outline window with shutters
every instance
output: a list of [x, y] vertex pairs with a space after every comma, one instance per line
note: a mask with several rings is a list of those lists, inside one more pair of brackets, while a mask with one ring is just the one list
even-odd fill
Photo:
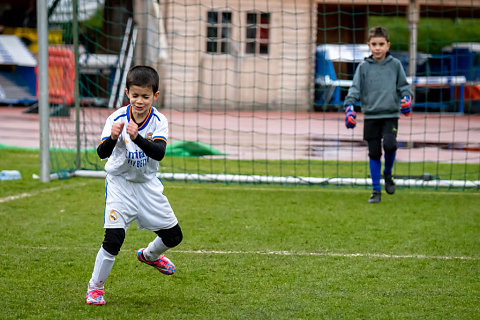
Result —
[[269, 54], [269, 42], [270, 20], [270, 13], [262, 12], [248, 12], [246, 16], [246, 43], [245, 52], [248, 54]]
[[230, 53], [232, 25], [232, 13], [224, 11], [223, 12], [217, 11], [208, 11], [207, 16], [207, 31], [206, 52], [213, 54], [226, 54]]

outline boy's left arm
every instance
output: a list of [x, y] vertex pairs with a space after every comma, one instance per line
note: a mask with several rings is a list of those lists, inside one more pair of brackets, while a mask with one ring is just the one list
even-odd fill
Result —
[[152, 142], [142, 137], [138, 132], [138, 126], [132, 119], [127, 126], [127, 132], [134, 143], [138, 146], [144, 151], [146, 155], [155, 160], [160, 161], [164, 158], [166, 150], [166, 143], [167, 145], [166, 139], [154, 139]]
[[403, 115], [408, 116], [411, 114], [411, 110], [412, 98], [413, 95], [411, 90], [411, 86], [408, 82], [403, 68], [400, 62], [398, 65], [397, 89], [397, 93], [402, 97], [400, 103], [400, 110]]
[[166, 150], [166, 145], [167, 145], [166, 141], [159, 139], [156, 140], [152, 142], [142, 137], [141, 135], [137, 135], [137, 136], [133, 142], [137, 145], [144, 151], [146, 155], [155, 160], [160, 161], [164, 158]]

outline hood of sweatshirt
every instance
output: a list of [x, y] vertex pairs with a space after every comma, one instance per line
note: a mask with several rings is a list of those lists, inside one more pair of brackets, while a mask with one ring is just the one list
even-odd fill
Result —
[[393, 57], [389, 51], [388, 50], [385, 57], [386, 58], [381, 61], [378, 61], [373, 58], [373, 55], [369, 55], [371, 56], [365, 58], [364, 60], [370, 63], [373, 63], [384, 64], [388, 63], [393, 60]]

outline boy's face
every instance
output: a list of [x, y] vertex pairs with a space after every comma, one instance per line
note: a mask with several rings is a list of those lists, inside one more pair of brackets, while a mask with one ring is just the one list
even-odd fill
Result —
[[132, 85], [129, 89], [125, 89], [125, 92], [130, 101], [131, 106], [133, 115], [134, 115], [136, 120], [141, 120], [142, 116], [147, 114], [154, 101], [158, 99], [160, 93], [158, 91], [154, 93], [151, 87], [143, 87]]
[[373, 37], [369, 40], [368, 45], [372, 53], [374, 61], [375, 60], [380, 61], [384, 60], [387, 52], [390, 48], [390, 42], [387, 42], [385, 38], [383, 37]]

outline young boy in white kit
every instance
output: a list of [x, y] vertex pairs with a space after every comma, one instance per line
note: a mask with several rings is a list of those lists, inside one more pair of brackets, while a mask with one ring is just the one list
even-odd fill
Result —
[[157, 111], [152, 105], [159, 97], [158, 85], [160, 80], [158, 74], [153, 68], [146, 66], [134, 66], [127, 75], [125, 92], [131, 103], [119, 109], [109, 116], [102, 133], [101, 142], [96, 151], [102, 160], [108, 158], [106, 165], [105, 215], [104, 222], [105, 234], [103, 243], [97, 254], [94, 267], [85, 298], [87, 304], [100, 305], [105, 304], [104, 293], [104, 285], [125, 238], [125, 232], [134, 220], [140, 229], [149, 229], [158, 235], [147, 247], [138, 250], [136, 259], [155, 268], [164, 274], [170, 275], [174, 273], [175, 265], [162, 254], [170, 248], [177, 246], [184, 239], [181, 229], [167, 198], [163, 193], [164, 188], [162, 183], [156, 176], [159, 161], [164, 158], [168, 136], [168, 122], [165, 116]]

